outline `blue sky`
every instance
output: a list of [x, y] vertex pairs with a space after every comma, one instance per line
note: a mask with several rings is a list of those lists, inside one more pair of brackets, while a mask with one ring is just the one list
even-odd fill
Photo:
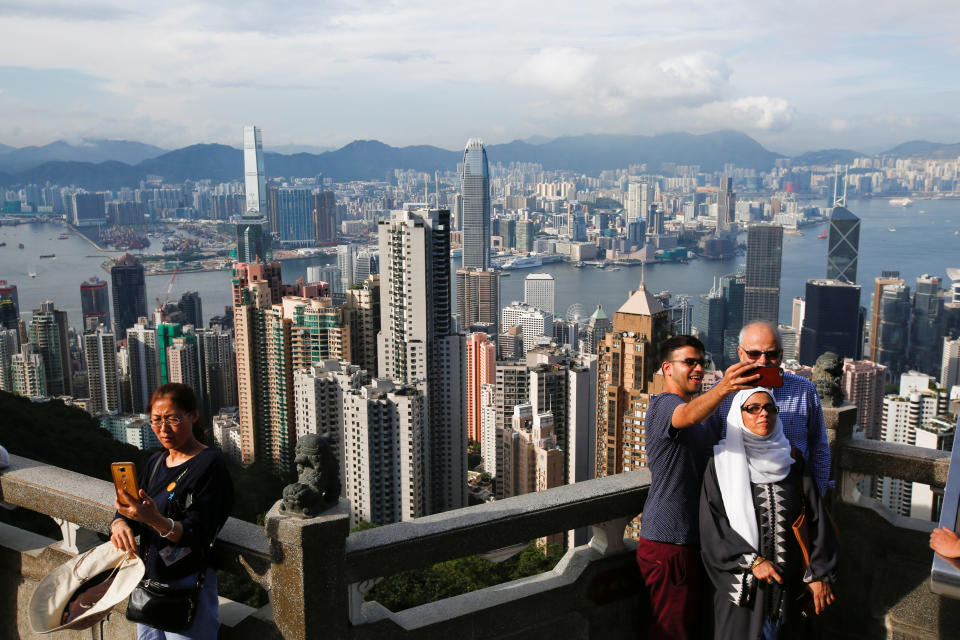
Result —
[[0, 143], [18, 146], [89, 137], [133, 139], [169, 148], [200, 142], [239, 144], [244, 123], [262, 127], [266, 146], [291, 144], [339, 146], [355, 139], [375, 138], [394, 145], [429, 144], [458, 149], [472, 135], [494, 144], [537, 134], [700, 132], [729, 128], [745, 131], [772, 150], [788, 153], [835, 146], [875, 152], [911, 139], [960, 142], [960, 42], [951, 31], [960, 23], [960, 2], [927, 0], [862, 2], [805, 0], [728, 1], [517, 2], [450, 3], [431, 0], [380, 0], [266, 3], [240, 0], [169, 0], [163, 3], [133, 3], [128, 0], [5, 0], [0, 6], [5, 53], [0, 70]]

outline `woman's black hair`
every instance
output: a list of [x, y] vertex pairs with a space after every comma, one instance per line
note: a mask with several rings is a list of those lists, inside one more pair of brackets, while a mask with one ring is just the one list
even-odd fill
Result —
[[[154, 403], [161, 398], [169, 398], [179, 410], [185, 413], [198, 413], [198, 401], [195, 392], [190, 386], [180, 383], [170, 382], [157, 387], [152, 393], [147, 406], [147, 412], [151, 411]], [[203, 443], [205, 431], [198, 418], [193, 425], [193, 435], [199, 442]]]

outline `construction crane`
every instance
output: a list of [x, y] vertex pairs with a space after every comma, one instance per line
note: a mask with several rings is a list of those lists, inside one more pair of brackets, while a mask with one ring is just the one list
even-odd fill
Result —
[[171, 294], [175, 279], [179, 269], [178, 265], [174, 270], [170, 281], [168, 285], [164, 299], [162, 304], [158, 296], [156, 299], [157, 305], [157, 312], [161, 321], [165, 320], [165, 310]]

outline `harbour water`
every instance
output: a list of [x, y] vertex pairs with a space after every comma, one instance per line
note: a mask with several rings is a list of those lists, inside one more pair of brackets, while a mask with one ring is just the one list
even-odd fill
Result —
[[[887, 200], [851, 201], [848, 208], [862, 219], [858, 279], [862, 286], [861, 303], [869, 307], [873, 280], [884, 270], [898, 270], [912, 288], [916, 277], [926, 272], [945, 279], [947, 267], [960, 267], [960, 200], [918, 200], [909, 208], [891, 206]], [[57, 240], [64, 227], [52, 223], [0, 227], [0, 261], [0, 277], [18, 285], [21, 310], [26, 321], [43, 300], [54, 300], [58, 307], [67, 311], [72, 325], [81, 326], [79, 285], [92, 275], [110, 281], [101, 264], [119, 252], [99, 252], [84, 239], [72, 232], [69, 239]], [[639, 286], [641, 267], [622, 267], [619, 271], [599, 270], [590, 265], [579, 269], [568, 263], [556, 263], [529, 270], [515, 270], [501, 280], [501, 306], [523, 298], [523, 278], [533, 272], [550, 273], [556, 278], [556, 314], [562, 316], [574, 303], [582, 306], [584, 315], [589, 315], [599, 302], [610, 315], [625, 301], [629, 291]], [[826, 223], [802, 229], [803, 236], [784, 235], [780, 314], [781, 322], [789, 323], [793, 296], [803, 296], [807, 279], [825, 276], [827, 240], [816, 237], [828, 229]], [[686, 264], [658, 264], [645, 267], [647, 289], [692, 296], [694, 306], [699, 295], [708, 291], [716, 278], [735, 271], [746, 259], [742, 256], [726, 261], [693, 260]], [[231, 302], [230, 270], [178, 274], [170, 298], [176, 301], [184, 291], [199, 291], [205, 318], [221, 313]], [[334, 257], [323, 255], [283, 261], [283, 280], [291, 283], [306, 273], [307, 266], [329, 263]], [[147, 276], [148, 308], [154, 308], [156, 298], [164, 298], [170, 279], [170, 275]], [[57, 254], [55, 259], [39, 259], [40, 254]]]

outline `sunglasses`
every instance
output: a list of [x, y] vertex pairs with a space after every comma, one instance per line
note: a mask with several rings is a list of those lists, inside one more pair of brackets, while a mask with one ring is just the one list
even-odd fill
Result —
[[684, 358], [686, 359], [672, 360], [668, 362], [675, 363], [682, 363], [691, 368], [695, 367], [696, 365], [700, 365], [702, 367], [707, 367], [712, 361], [708, 358]]
[[745, 405], [740, 409], [752, 415], [757, 415], [762, 410], [766, 411], [768, 415], [778, 415], [779, 409], [774, 403], [767, 403], [765, 404], [755, 404]]
[[760, 350], [746, 350], [741, 345], [740, 349], [752, 360], [759, 360], [763, 355], [769, 360], [777, 359], [781, 356], [782, 352], [780, 349], [764, 351]]

